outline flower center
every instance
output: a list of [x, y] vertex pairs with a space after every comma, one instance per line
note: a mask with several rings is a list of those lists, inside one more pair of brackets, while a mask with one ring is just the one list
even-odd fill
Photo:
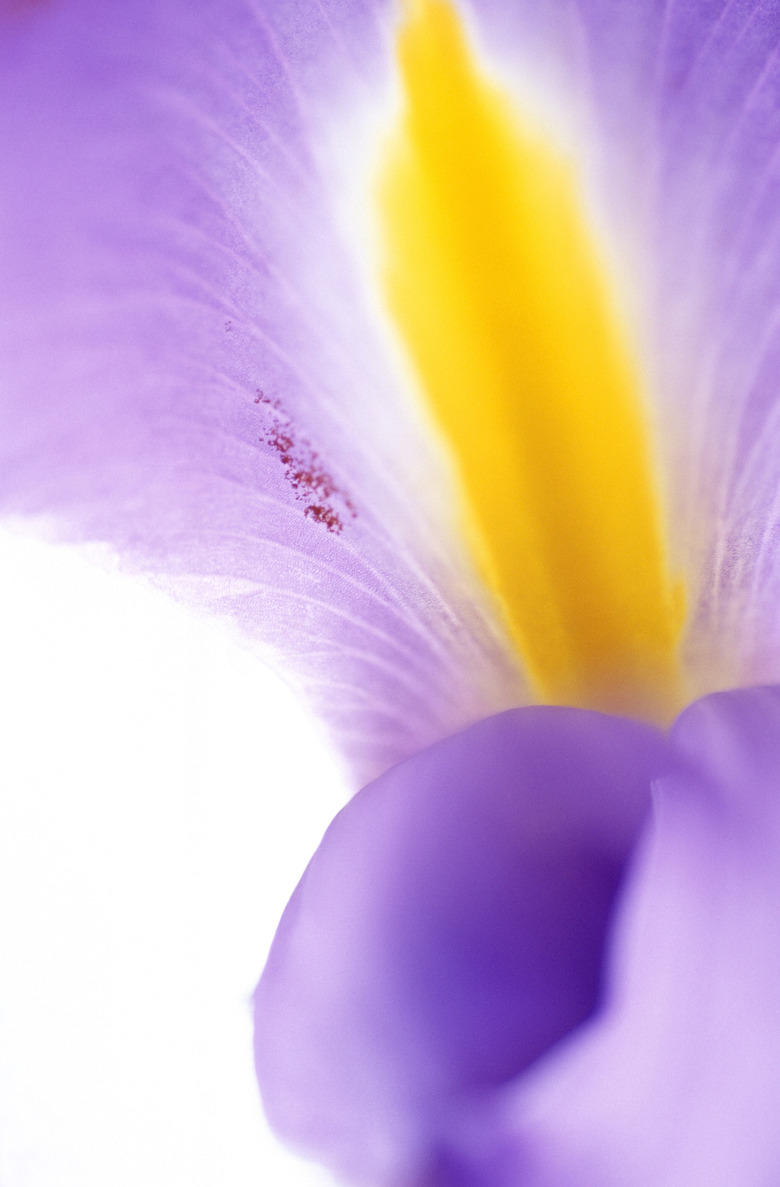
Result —
[[586, 219], [575, 164], [532, 129], [475, 62], [457, 13], [448, 0], [409, 0], [396, 45], [405, 107], [389, 148], [378, 190], [385, 250], [384, 283], [388, 303], [436, 422], [450, 447], [461, 485], [463, 525], [481, 572], [503, 606], [509, 628], [540, 700], [667, 719], [680, 702], [677, 650], [683, 598], [669, 580], [638, 374], [614, 311], [607, 278]]

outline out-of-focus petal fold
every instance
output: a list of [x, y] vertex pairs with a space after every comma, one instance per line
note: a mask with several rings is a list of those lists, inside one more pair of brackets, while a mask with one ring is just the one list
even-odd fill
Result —
[[282, 1135], [354, 1182], [378, 1184], [423, 1183], [441, 1171], [440, 1162], [459, 1123], [587, 1017], [600, 999], [604, 941], [624, 865], [647, 809], [651, 779], [668, 761], [662, 736], [636, 723], [583, 711], [534, 707], [493, 717], [403, 763], [357, 795], [335, 820], [307, 870], [283, 918], [255, 999], [257, 1071], [267, 1113]]
[[499, 1187], [520, 1183], [525, 1187], [724, 1187], [736, 1183], [768, 1187], [780, 1174], [776, 1119], [780, 1098], [780, 1015], [778, 1011], [780, 886], [780, 689], [760, 688], [708, 697], [685, 710], [671, 732], [677, 769], [661, 777], [654, 787], [654, 811], [627, 894], [611, 963], [611, 987], [606, 1010], [548, 1062], [494, 1102], [491, 1157], [503, 1160], [503, 1169], [492, 1181]]

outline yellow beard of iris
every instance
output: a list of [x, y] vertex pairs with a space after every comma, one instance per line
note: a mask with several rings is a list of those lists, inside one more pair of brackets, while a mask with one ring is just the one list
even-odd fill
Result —
[[573, 164], [524, 127], [506, 97], [478, 71], [454, 8], [445, 0], [410, 0], [396, 46], [404, 95], [403, 118], [389, 149], [379, 188], [385, 255], [384, 292], [434, 416], [452, 450], [464, 491], [464, 523], [483, 575], [502, 604], [527, 672], [540, 700], [663, 719], [675, 711], [680, 698], [677, 653], [682, 598], [668, 580], [637, 376], [610, 303], [608, 285], [585, 221]]

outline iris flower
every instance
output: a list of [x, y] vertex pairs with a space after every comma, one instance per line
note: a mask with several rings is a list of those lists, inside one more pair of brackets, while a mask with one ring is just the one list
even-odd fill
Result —
[[362, 787], [330, 828], [288, 908], [255, 998], [257, 1078], [278, 1132], [350, 1182], [396, 1187], [728, 1187], [780, 1182], [780, 941], [780, 630], [778, 308], [780, 265], [780, 22], [776, 5], [748, 0], [461, 0], [134, 0], [7, 0], [0, 8], [0, 128], [3, 134], [1, 508], [62, 539], [102, 542], [179, 597], [236, 623], [319, 713]]

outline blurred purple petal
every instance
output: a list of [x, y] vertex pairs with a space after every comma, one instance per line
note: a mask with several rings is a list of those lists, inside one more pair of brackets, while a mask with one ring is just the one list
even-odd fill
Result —
[[422, 1184], [435, 1168], [462, 1115], [532, 1063], [592, 1012], [600, 997], [604, 941], [626, 859], [648, 809], [650, 780], [669, 762], [662, 736], [636, 723], [577, 710], [533, 707], [493, 717], [403, 763], [357, 795], [332, 824], [287, 909], [256, 995], [256, 1062], [268, 1118], [282, 1135], [356, 1183]]
[[[336, 1166], [352, 1181], [419, 1187], [718, 1187], [773, 1184], [780, 1174], [776, 1119], [780, 1100], [780, 1021], [778, 1017], [780, 884], [780, 690], [764, 688], [712, 696], [687, 708], [672, 730], [669, 750], [630, 723], [562, 710], [523, 710], [484, 723], [392, 771], [349, 804], [327, 835], [286, 915], [257, 997], [259, 1076], [271, 1118], [284, 1135]], [[581, 880], [583, 870], [617, 873], [641, 821], [643, 796], [652, 778], [654, 806], [618, 910], [609, 960], [599, 965], [617, 881]], [[592, 1011], [602, 969], [609, 979], [605, 1007], [511, 1082], [513, 1059], [519, 1072], [546, 1045]], [[627, 790], [625, 814], [615, 813], [617, 799]]]
[[131, 5], [94, 0], [0, 8], [0, 151], [4, 167], [0, 289], [0, 509], [42, 519], [47, 532], [106, 543], [180, 595], [228, 616], [285, 662], [285, 670], [331, 728], [363, 780], [464, 723], [522, 699], [522, 684], [447, 517], [442, 464], [432, 453], [369, 310], [353, 245], [347, 243], [335, 196], [336, 159], [361, 132], [349, 113], [372, 111], [386, 91], [391, 53], [379, 3], [257, 5], [246, 0], [141, 0]]
[[780, 944], [777, 933], [780, 916], [780, 689], [761, 688], [712, 696], [687, 708], [672, 730], [671, 743], [678, 755], [678, 771], [662, 777], [654, 787], [654, 810], [625, 899], [612, 959], [611, 987], [606, 1011], [512, 1088], [496, 1094], [478, 1145], [450, 1154], [470, 1183], [485, 1182], [497, 1187], [628, 1187], [662, 1184], [666, 1187], [768, 1187], [780, 1178], [777, 1118], [780, 1101]]

